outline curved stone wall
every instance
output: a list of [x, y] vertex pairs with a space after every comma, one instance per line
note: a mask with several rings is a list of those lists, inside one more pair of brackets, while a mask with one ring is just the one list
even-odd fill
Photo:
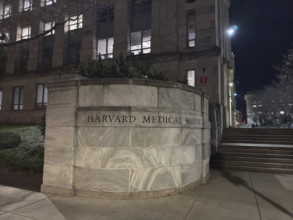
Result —
[[80, 79], [62, 80], [62, 79], [48, 84], [48, 99], [44, 173], [42, 192], [72, 196], [74, 195], [98, 198], [118, 198], [122, 199], [137, 198], [152, 198], [173, 195], [195, 187], [207, 180], [209, 173], [210, 141], [210, 124], [208, 120], [208, 97], [200, 90], [172, 82], [120, 79], [106, 79], [100, 80]]

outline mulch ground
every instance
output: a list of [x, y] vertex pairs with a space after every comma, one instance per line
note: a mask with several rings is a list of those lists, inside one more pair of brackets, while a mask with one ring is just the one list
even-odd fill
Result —
[[31, 191], [40, 192], [40, 188], [42, 183], [42, 173], [34, 173], [24, 170], [13, 170], [9, 169], [11, 170], [0, 170], [0, 185], [12, 186], [13, 187], [29, 190]]

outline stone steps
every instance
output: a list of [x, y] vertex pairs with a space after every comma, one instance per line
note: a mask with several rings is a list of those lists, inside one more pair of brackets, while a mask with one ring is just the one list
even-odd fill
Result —
[[293, 129], [237, 129], [234, 128], [230, 129], [225, 129], [223, 136], [222, 144], [219, 148], [217, 153], [211, 157], [211, 167], [215, 168], [259, 172], [286, 173], [293, 174]]
[[293, 174], [293, 170], [292, 169], [288, 169], [272, 168], [256, 167], [238, 166], [217, 165], [212, 165], [210, 166], [216, 169], [233, 170], [247, 171], [256, 172], [264, 172], [271, 173], [288, 174]]

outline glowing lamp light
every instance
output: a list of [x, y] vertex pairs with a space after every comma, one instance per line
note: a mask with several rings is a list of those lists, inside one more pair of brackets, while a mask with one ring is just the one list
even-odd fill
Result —
[[229, 86], [232, 87], [233, 87], [234, 84], [233, 83], [229, 83]]
[[234, 96], [237, 96], [237, 93], [234, 93]]
[[231, 26], [233, 27], [228, 28], [226, 32], [227, 32], [228, 36], [233, 36], [236, 32], [236, 31], [238, 28], [238, 26], [236, 25]]

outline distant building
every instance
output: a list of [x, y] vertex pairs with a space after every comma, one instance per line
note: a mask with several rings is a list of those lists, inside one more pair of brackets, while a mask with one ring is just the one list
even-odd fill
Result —
[[[78, 65], [89, 57], [96, 59], [99, 54], [104, 58], [118, 57], [121, 52], [125, 55], [133, 54], [143, 60], [151, 62], [158, 71], [166, 71], [169, 80], [175, 81], [187, 79], [189, 85], [203, 88], [210, 95], [211, 111], [211, 120], [219, 122], [220, 133], [224, 127], [232, 125], [234, 115], [235, 103], [232, 99], [234, 74], [234, 57], [231, 52], [230, 40], [226, 33], [229, 23], [228, 9], [230, 4], [229, 0], [116, 0], [100, 0], [96, 6], [77, 18], [75, 14], [66, 13], [59, 21], [69, 18], [73, 18], [46, 35], [46, 36], [17, 45], [0, 48], [0, 71], [1, 75], [0, 86], [0, 123], [37, 123], [45, 112], [48, 97], [45, 85], [47, 81], [70, 71], [70, 65]], [[4, 31], [9, 38], [9, 42], [32, 38], [38, 34], [50, 29], [56, 21], [44, 20], [39, 17], [33, 18], [26, 15], [33, 13], [35, 7], [52, 9], [66, 3], [66, 0], [36, 0], [32, 1], [20, 0], [11, 4], [1, 0], [0, 5], [1, 16], [0, 31]]]
[[[270, 93], [264, 95], [260, 92], [248, 92], [244, 98], [246, 102], [247, 120], [248, 124], [260, 125], [289, 123], [293, 123], [293, 99], [284, 100], [290, 97], [281, 97], [277, 95], [276, 96], [270, 95]], [[271, 94], [277, 94], [272, 89]]]

